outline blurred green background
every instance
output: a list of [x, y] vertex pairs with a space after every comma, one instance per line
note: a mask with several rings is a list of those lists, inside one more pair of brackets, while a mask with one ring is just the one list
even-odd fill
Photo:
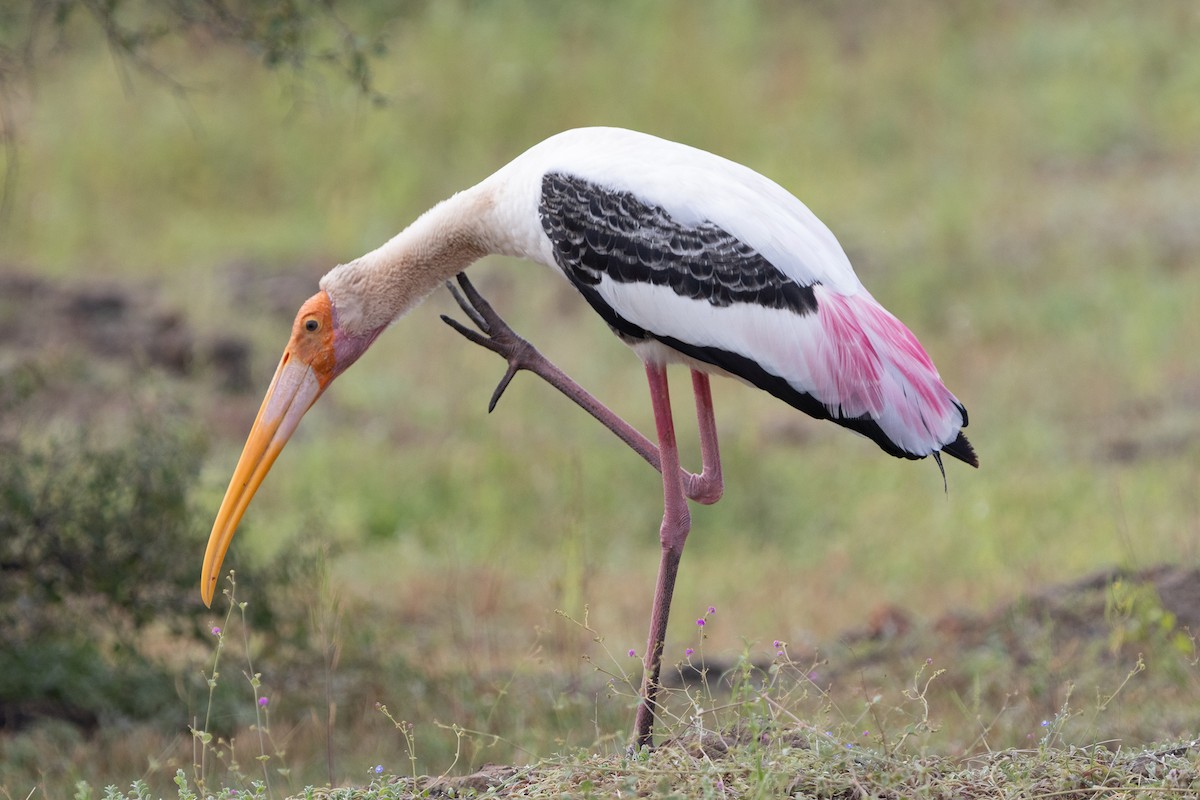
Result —
[[[204, 454], [188, 484], [188, 542], [169, 554], [198, 579], [203, 539], [297, 309], [326, 270], [377, 246], [442, 197], [479, 180], [548, 134], [579, 125], [623, 125], [711, 150], [753, 167], [793, 191], [834, 230], [870, 291], [917, 334], [968, 411], [981, 470], [947, 464], [948, 492], [933, 463], [891, 460], [869, 443], [732, 381], [714, 385], [727, 485], [719, 505], [695, 509], [667, 646], [670, 661], [697, 642], [695, 619], [715, 605], [703, 645], [706, 655], [771, 654], [773, 639], [810, 648], [894, 605], [921, 622], [986, 609], [1033, 589], [1107, 568], [1196, 563], [1200, 524], [1200, 56], [1200, 11], [1195, 3], [693, 2], [573, 4], [446, 1], [341, 10], [347, 24], [387, 42], [372, 64], [379, 103], [329, 68], [265, 70], [257, 58], [200, 34], [164, 37], [145, 51], [159, 76], [112, 52], [87, 16], [78, 15], [41, 47], [35, 73], [5, 89], [10, 209], [0, 232], [0, 273], [8, 277], [0, 358], [3, 436], [21, 454], [85, 430], [95, 448], [120, 447], [140, 419]], [[239, 598], [262, 606], [271, 562], [316, 540], [334, 544], [275, 609], [306, 629], [308, 662], [278, 645], [255, 657], [294, 771], [345, 779], [380, 761], [401, 770], [405, 744], [374, 703], [415, 724], [424, 769], [446, 769], [456, 742], [433, 719], [502, 736], [504, 745], [476, 744], [485, 760], [536, 757], [564, 744], [622, 740], [631, 698], [599, 689], [585, 654], [609, 670], [636, 669], [657, 565], [661, 488], [654, 472], [548, 387], [520, 375], [491, 416], [484, 406], [503, 365], [440, 323], [453, 304], [441, 292], [391, 329], [312, 411], [254, 502], [236, 542]], [[471, 275], [514, 328], [638, 427], [652, 431], [642, 369], [565, 283], [539, 266], [489, 257]], [[206, 694], [182, 680], [159, 728], [123, 728], [119, 743], [43, 726], [4, 735], [7, 795], [112, 768], [118, 777], [160, 776], [192, 761], [187, 724], [204, 713]], [[126, 318], [166, 318], [187, 347], [175, 370], [135, 346], [125, 361], [87, 343], [98, 333], [28, 299], [66, 290], [121, 296]], [[194, 638], [171, 661], [190, 681], [212, 653]], [[229, 666], [218, 690], [251, 707], [250, 686]], [[184, 611], [203, 630], [224, 620], [189, 597]], [[58, 736], [75, 750], [55, 767], [37, 757]], [[687, 463], [699, 460], [691, 425], [680, 425]], [[679, 389], [678, 419], [691, 419], [690, 400]], [[604, 642], [555, 613], [587, 621]]]

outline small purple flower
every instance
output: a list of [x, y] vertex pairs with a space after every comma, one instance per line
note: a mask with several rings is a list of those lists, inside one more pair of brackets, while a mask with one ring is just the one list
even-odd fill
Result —
[[696, 620], [696, 625], [700, 627], [701, 627], [705, 626], [706, 622], [705, 618], [700, 618]]
[[632, 658], [637, 656], [636, 655], [636, 651], [632, 648], [628, 650], [628, 656]]
[[693, 655], [694, 653], [694, 649], [690, 647], [688, 647], [685, 651], [685, 656], [689, 657]]
[[269, 697], [265, 696], [259, 697], [258, 704], [259, 706], [264, 708], [268, 706], [269, 702]]
[[1044, 720], [1040, 723], [1041, 727], [1048, 727], [1049, 723], [1049, 721], [1048, 720]]
[[782, 647], [783, 643], [779, 640], [775, 640], [773, 643], [774, 648], [778, 650]]
[[709, 606], [708, 609], [707, 613], [711, 615], [716, 613], [716, 610], [714, 606]]
[[374, 774], [379, 775], [383, 773], [383, 767], [380, 763], [373, 768]]
[[216, 626], [212, 626], [211, 631], [212, 635], [217, 636], [221, 635], [221, 629]]

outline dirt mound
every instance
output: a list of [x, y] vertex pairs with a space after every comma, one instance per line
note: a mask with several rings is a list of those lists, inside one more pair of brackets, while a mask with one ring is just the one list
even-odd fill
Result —
[[[976, 650], [999, 650], [1018, 667], [1036, 662], [1049, 646], [1061, 653], [1090, 654], [1115, 658], [1173, 639], [1189, 639], [1200, 627], [1200, 568], [1160, 565], [1138, 570], [1110, 569], [1022, 596], [986, 612], [950, 612], [926, 623], [911, 611], [895, 605], [883, 605], [873, 611], [864, 626], [849, 630], [814, 652], [790, 651], [789, 656], [795, 663], [821, 662], [820, 677], [825, 682], [873, 666], [913, 659], [925, 652], [965, 654]], [[740, 668], [736, 660], [707, 657], [703, 663], [688, 664], [664, 671], [663, 682], [669, 689], [698, 686]], [[765, 676], [774, 662], [761, 660], [752, 665]]]
[[993, 611], [982, 614], [948, 614], [937, 620], [933, 627], [939, 635], [957, 640], [964, 647], [977, 645], [992, 635], [1002, 635], [1016, 646], [1020, 644], [1019, 631], [1030, 626], [1053, 627], [1059, 639], [1114, 639], [1114, 630], [1122, 626], [1140, 628], [1155, 626], [1164, 631], [1200, 630], [1200, 570], [1190, 567], [1160, 565], [1140, 570], [1114, 569], [1100, 571], [1076, 581], [1051, 587], [1020, 598]]
[[0, 351], [0, 368], [11, 369], [43, 354], [78, 351], [135, 369], [156, 367], [176, 376], [189, 375], [202, 368], [213, 370], [219, 386], [229, 392], [249, 389], [249, 344], [244, 340], [226, 336], [198, 336], [178, 310], [165, 307], [152, 292], [113, 282], [66, 285], [21, 272], [0, 270], [0, 316], [5, 320], [7, 333]]

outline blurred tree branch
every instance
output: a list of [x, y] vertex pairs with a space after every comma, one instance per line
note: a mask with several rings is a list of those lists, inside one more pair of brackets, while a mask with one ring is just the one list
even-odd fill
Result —
[[0, 228], [8, 219], [19, 167], [17, 141], [18, 116], [13, 109], [18, 92], [31, 84], [41, 63], [70, 48], [67, 28], [97, 28], [118, 61], [152, 77], [173, 92], [184, 92], [184, 86], [158, 61], [152, 51], [155, 45], [165, 40], [199, 35], [218, 45], [238, 48], [258, 58], [269, 69], [284, 67], [300, 72], [313, 63], [334, 69], [374, 103], [382, 103], [384, 98], [375, 88], [371, 61], [387, 51], [381, 32], [362, 35], [338, 15], [334, 0], [125, 0], [31, 0], [26, 4], [16, 3], [0, 6], [0, 150], [4, 172], [0, 184]]

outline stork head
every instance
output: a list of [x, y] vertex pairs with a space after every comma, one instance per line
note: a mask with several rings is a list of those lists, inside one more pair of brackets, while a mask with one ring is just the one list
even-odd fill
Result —
[[384, 327], [358, 332], [345, 331], [339, 324], [339, 316], [327, 292], [322, 290], [302, 304], [293, 324], [291, 336], [250, 432], [214, 523], [204, 558], [201, 591], [205, 605], [211, 605], [221, 565], [241, 518], [258, 488], [303, 416], [333, 380], [358, 359]]

